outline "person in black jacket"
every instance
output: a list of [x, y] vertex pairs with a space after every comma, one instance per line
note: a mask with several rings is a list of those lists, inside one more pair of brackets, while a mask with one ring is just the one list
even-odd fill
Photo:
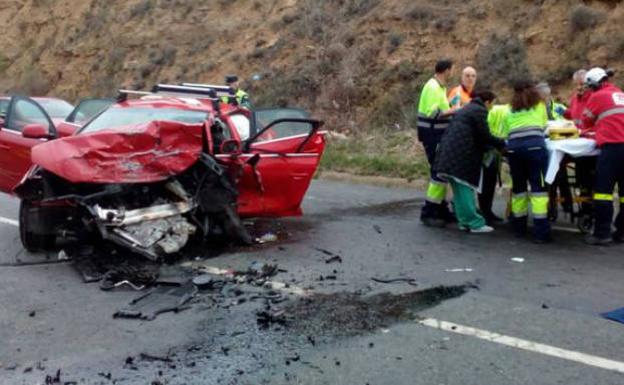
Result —
[[442, 177], [448, 180], [451, 185], [453, 192], [454, 207], [460, 228], [475, 233], [492, 232], [493, 228], [486, 225], [486, 221], [477, 211], [475, 201], [475, 192], [480, 189], [483, 158], [486, 151], [492, 147], [502, 149], [505, 145], [504, 141], [491, 135], [487, 121], [488, 111], [497, 96], [489, 90], [476, 90], [470, 103], [458, 111], [443, 136], [437, 151], [435, 167], [435, 171]]

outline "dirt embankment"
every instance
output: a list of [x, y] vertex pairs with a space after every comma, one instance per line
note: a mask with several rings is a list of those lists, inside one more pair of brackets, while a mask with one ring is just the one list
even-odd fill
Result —
[[[570, 91], [568, 79], [576, 68], [602, 64], [624, 71], [624, 31], [620, 24], [624, 17], [624, 4], [620, 1], [561, 1], [447, 0], [439, 2], [412, 0], [280, 0], [269, 2], [254, 0], [3, 0], [0, 4], [0, 91], [58, 95], [72, 100], [88, 95], [112, 95], [120, 85], [144, 89], [158, 82], [220, 82], [226, 73], [235, 73], [244, 78], [256, 104], [298, 104], [313, 111], [327, 122], [327, 127], [353, 135], [394, 136], [389, 142], [366, 144], [366, 153], [381, 146], [381, 152], [396, 155], [414, 151], [409, 128], [414, 127], [415, 105], [420, 87], [430, 75], [433, 63], [440, 57], [451, 57], [460, 65], [471, 64], [479, 68], [481, 79], [500, 86], [519, 74], [530, 72], [538, 79], [551, 81], [561, 99], [567, 99]], [[382, 161], [380, 171], [397, 168]]]

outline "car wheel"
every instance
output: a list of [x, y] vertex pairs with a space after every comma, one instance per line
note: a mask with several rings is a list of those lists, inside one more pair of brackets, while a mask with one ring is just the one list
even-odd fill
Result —
[[56, 238], [54, 234], [36, 234], [31, 231], [31, 226], [29, 222], [31, 217], [29, 213], [32, 207], [32, 202], [23, 199], [20, 204], [19, 217], [19, 228], [21, 241], [25, 249], [32, 252], [36, 251], [52, 249], [54, 247]]

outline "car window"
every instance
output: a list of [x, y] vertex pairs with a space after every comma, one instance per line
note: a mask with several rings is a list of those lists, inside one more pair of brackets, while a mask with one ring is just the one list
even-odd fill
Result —
[[256, 143], [264, 142], [270, 140], [280, 139], [288, 137], [303, 135], [308, 135], [313, 129], [313, 124], [306, 122], [293, 122], [287, 121], [273, 125], [260, 134], [254, 141]]
[[59, 99], [37, 99], [37, 101], [47, 113], [51, 118], [65, 119], [72, 111], [75, 107], [73, 105], [63, 100]]
[[235, 114], [230, 116], [231, 119], [238, 133], [241, 140], [247, 140], [250, 136], [250, 120], [245, 115], [241, 114]]
[[10, 100], [6, 99], [8, 100], [0, 100], [0, 115], [5, 116], [6, 116], [7, 112], [8, 112], [8, 108], [10, 101]]
[[10, 129], [21, 132], [26, 125], [33, 124], [41, 124], [50, 129], [50, 123], [48, 118], [38, 105], [31, 101], [22, 99], [18, 99], [15, 104], [11, 112], [7, 126]]
[[82, 129], [80, 133], [88, 133], [121, 126], [140, 124], [161, 120], [181, 122], [190, 124], [203, 122], [207, 119], [208, 113], [203, 111], [184, 110], [173, 108], [154, 108], [137, 107], [133, 108], [110, 108], [95, 118]]
[[265, 127], [272, 122], [281, 119], [295, 118], [302, 119], [306, 119], [310, 118], [310, 114], [306, 111], [301, 109], [293, 108], [276, 108], [274, 109], [259, 109], [254, 111], [255, 120], [256, 126], [256, 131], [260, 131], [261, 129]]
[[74, 110], [68, 117], [67, 121], [73, 123], [84, 123], [89, 120], [96, 115], [113, 104], [113, 100], [103, 99], [90, 99], [88, 100], [82, 100], [79, 104]]

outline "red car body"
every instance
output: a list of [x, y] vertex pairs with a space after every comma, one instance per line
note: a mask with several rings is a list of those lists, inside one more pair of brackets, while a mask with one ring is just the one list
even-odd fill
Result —
[[[210, 156], [230, 175], [235, 184], [238, 215], [242, 217], [271, 217], [301, 215], [301, 203], [319, 163], [325, 144], [324, 133], [319, 131], [322, 122], [309, 119], [304, 111], [291, 109], [268, 109], [253, 111], [205, 99], [159, 95], [150, 95], [139, 99], [122, 101], [111, 106], [80, 129], [76, 134], [69, 136], [60, 135], [51, 120], [24, 122], [21, 133], [6, 126], [0, 129], [0, 145], [3, 134], [7, 139], [0, 153], [0, 190], [9, 193], [14, 191], [24, 200], [29, 200], [27, 208], [64, 205], [65, 198], [32, 198], [33, 190], [28, 185], [38, 178], [37, 174], [40, 169], [71, 186], [135, 185], [140, 186], [162, 184], [196, 166], [202, 156]], [[174, 118], [153, 120], [142, 118], [130, 124], [114, 125], [120, 116], [127, 122], [133, 120], [136, 112], [140, 114], [173, 114]], [[7, 117], [8, 126], [15, 117], [15, 111], [9, 109]], [[31, 99], [23, 98], [24, 102], [30, 103]]]

